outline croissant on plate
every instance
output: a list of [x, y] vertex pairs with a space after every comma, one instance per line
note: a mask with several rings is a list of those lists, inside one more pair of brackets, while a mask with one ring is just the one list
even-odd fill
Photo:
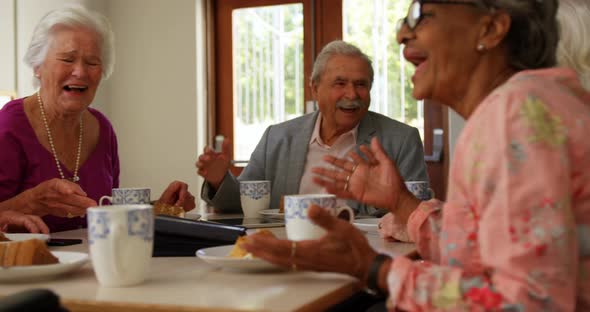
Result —
[[3, 267], [22, 266], [35, 265], [54, 264], [59, 262], [57, 258], [50, 252], [45, 242], [38, 239], [28, 239], [30, 240], [14, 241], [5, 241], [0, 244], [0, 266]]

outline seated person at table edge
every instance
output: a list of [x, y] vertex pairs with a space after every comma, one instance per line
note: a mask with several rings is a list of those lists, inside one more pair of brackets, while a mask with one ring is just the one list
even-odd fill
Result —
[[[35, 29], [24, 60], [34, 70], [33, 84], [40, 89], [35, 94], [8, 102], [0, 112], [0, 195], [0, 211], [17, 210], [22, 213], [41, 216], [51, 232], [68, 230], [86, 227], [86, 208], [97, 205], [96, 201], [103, 195], [108, 195], [119, 183], [119, 165], [117, 139], [113, 128], [107, 118], [97, 110], [89, 107], [93, 100], [101, 80], [108, 78], [114, 67], [114, 43], [113, 34], [106, 17], [79, 6], [70, 6], [51, 11], [40, 20]], [[173, 181], [159, 199], [164, 203], [184, 206], [185, 211], [195, 207], [194, 200], [185, 183]]]
[[[279, 208], [280, 199], [282, 195], [316, 193], [327, 193], [324, 189], [313, 183], [311, 168], [323, 164], [322, 157], [328, 155], [343, 157], [351, 150], [368, 143], [372, 137], [377, 137], [385, 148], [387, 155], [396, 161], [404, 180], [428, 180], [425, 166], [422, 143], [417, 129], [377, 113], [368, 111], [370, 103], [370, 91], [373, 81], [373, 69], [370, 59], [357, 47], [342, 41], [333, 41], [324, 47], [315, 61], [310, 86], [313, 95], [318, 104], [319, 111], [268, 127], [251, 156], [248, 164], [238, 178], [234, 177], [229, 171], [231, 154], [229, 139], [223, 142], [222, 152], [217, 153], [207, 146], [196, 162], [197, 173], [206, 179], [200, 194], [202, 198], [221, 212], [240, 212], [239, 180], [271, 180], [271, 199], [270, 208]], [[379, 214], [375, 208], [350, 200], [347, 204], [358, 214]]]

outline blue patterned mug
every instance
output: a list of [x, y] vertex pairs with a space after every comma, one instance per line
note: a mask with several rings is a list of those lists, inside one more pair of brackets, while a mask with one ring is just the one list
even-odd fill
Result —
[[240, 181], [240, 200], [244, 217], [258, 217], [261, 210], [269, 209], [270, 199], [271, 182], [268, 180], [261, 180], [257, 181]]
[[407, 188], [414, 196], [420, 200], [424, 201], [429, 200], [434, 197], [434, 192], [429, 186], [429, 182], [427, 181], [406, 181], [405, 184]]
[[149, 205], [124, 204], [120, 205], [89, 207], [88, 212], [88, 239], [90, 256], [95, 274], [100, 285], [110, 287], [116, 287], [136, 285], [142, 282], [148, 274], [152, 255], [154, 235], [154, 222], [153, 207]]
[[112, 191], [112, 196], [102, 196], [99, 200], [99, 205], [103, 207], [103, 201], [107, 199], [114, 205], [117, 204], [150, 204], [151, 196], [151, 190], [148, 188], [113, 188]]
[[301, 194], [297, 195], [288, 195], [284, 197], [285, 221], [286, 232], [288, 239], [296, 241], [321, 238], [325, 233], [324, 229], [314, 224], [308, 217], [308, 208], [313, 204], [321, 207], [329, 211], [333, 216], [343, 216], [351, 223], [354, 219], [354, 213], [351, 208], [343, 204], [332, 194]]

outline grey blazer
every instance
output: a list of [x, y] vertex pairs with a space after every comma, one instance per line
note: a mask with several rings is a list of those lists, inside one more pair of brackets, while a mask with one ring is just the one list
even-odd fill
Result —
[[[281, 195], [298, 194], [307, 154], [309, 142], [319, 113], [317, 111], [279, 124], [269, 126], [252, 154], [247, 166], [237, 178], [228, 172], [216, 193], [210, 189], [209, 183], [204, 183], [201, 193], [201, 198], [221, 212], [241, 212], [241, 208], [239, 192], [239, 180], [271, 180], [271, 199], [270, 208], [278, 208]], [[417, 129], [380, 114], [369, 111], [361, 121], [358, 128], [357, 147], [364, 144], [369, 144], [372, 137], [377, 136], [383, 146], [386, 153], [396, 164], [403, 179], [407, 181], [420, 180], [424, 181], [428, 180], [424, 158], [423, 145]], [[358, 214], [384, 214], [372, 207], [353, 201], [348, 201], [348, 205]]]

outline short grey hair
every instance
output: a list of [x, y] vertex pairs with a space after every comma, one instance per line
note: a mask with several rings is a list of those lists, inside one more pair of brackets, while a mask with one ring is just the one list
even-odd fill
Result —
[[508, 50], [508, 60], [510, 65], [517, 70], [533, 69], [551, 67], [556, 65], [556, 51], [559, 38], [558, 24], [556, 18], [556, 13], [558, 5], [556, 0], [481, 0], [485, 6], [507, 12], [511, 18], [511, 24], [510, 29], [505, 40]]
[[[53, 10], [46, 14], [39, 22], [35, 28], [32, 38], [25, 55], [24, 62], [34, 70], [43, 64], [47, 55], [48, 49], [53, 38], [54, 32], [57, 26], [64, 26], [69, 28], [80, 27], [84, 27], [93, 30], [98, 34], [101, 45], [102, 53], [102, 78], [107, 80], [113, 71], [115, 58], [114, 47], [114, 36], [110, 24], [105, 16], [101, 14], [87, 9], [78, 5], [71, 5], [59, 9]], [[39, 87], [39, 79], [35, 77], [32, 82], [35, 88]]]
[[374, 72], [370, 58], [365, 54], [356, 46], [351, 44], [344, 41], [337, 40], [331, 42], [324, 46], [320, 53], [318, 54], [314, 64], [311, 76], [311, 82], [316, 83], [320, 81], [321, 77], [325, 70], [326, 65], [329, 59], [333, 56], [338, 55], [353, 56], [358, 57], [366, 61], [369, 68], [370, 84], [372, 87]]
[[590, 0], [560, 0], [557, 16], [560, 26], [560, 39], [557, 51], [557, 61], [560, 66], [566, 66], [575, 70], [578, 74], [583, 86], [590, 91]]

